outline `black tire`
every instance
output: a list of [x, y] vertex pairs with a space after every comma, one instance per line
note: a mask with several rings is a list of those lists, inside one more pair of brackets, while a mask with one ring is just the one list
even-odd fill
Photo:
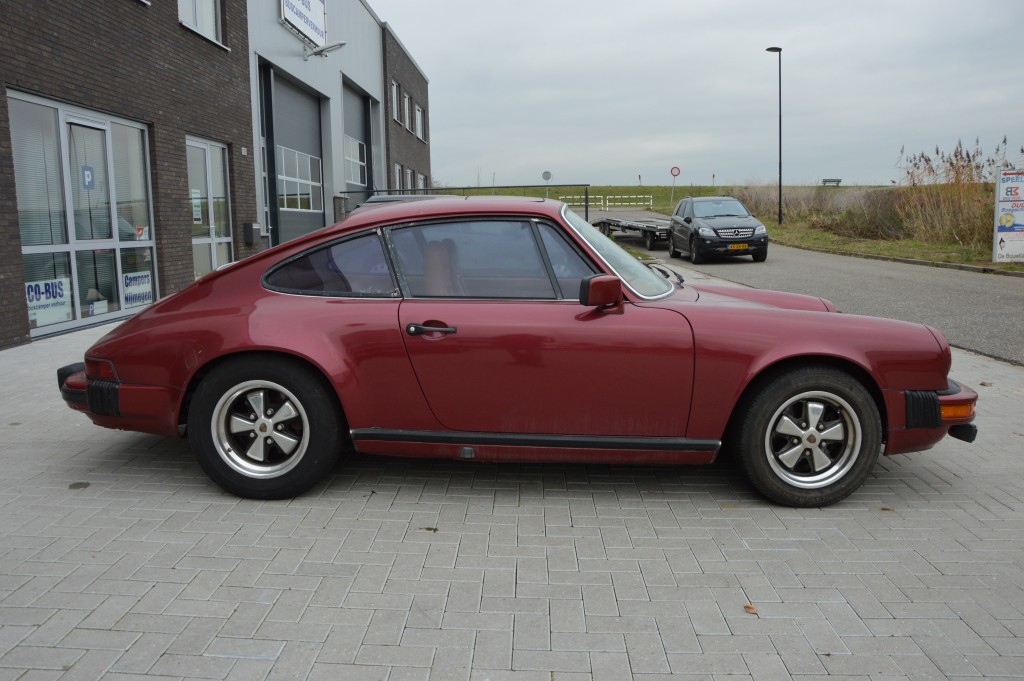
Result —
[[760, 251], [756, 251], [752, 254], [752, 258], [754, 262], [765, 262], [767, 258], [767, 249], [765, 249]]
[[792, 507], [820, 507], [836, 503], [858, 489], [870, 474], [879, 456], [883, 442], [883, 429], [877, 406], [866, 388], [849, 374], [832, 368], [811, 366], [792, 370], [753, 386], [739, 406], [733, 422], [734, 451], [746, 475], [756, 489], [773, 502]]
[[654, 233], [650, 231], [644, 231], [644, 243], [647, 250], [655, 250], [656, 241]]
[[705, 259], [698, 251], [698, 249], [695, 244], [694, 239], [691, 238], [689, 242], [689, 252], [691, 263], [695, 265], [704, 263]]
[[677, 258], [681, 255], [680, 251], [676, 249], [673, 240], [671, 233], [668, 236], [667, 242], [669, 257], [672, 258]]
[[202, 381], [194, 393], [188, 413], [188, 441], [201, 466], [211, 479], [228, 492], [247, 498], [272, 499], [290, 498], [302, 493], [324, 479], [336, 463], [342, 448], [344, 423], [336, 397], [319, 375], [300, 363], [263, 354], [233, 359], [213, 369]]

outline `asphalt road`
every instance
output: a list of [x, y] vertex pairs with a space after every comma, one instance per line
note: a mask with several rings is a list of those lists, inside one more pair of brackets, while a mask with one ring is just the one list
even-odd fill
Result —
[[[810, 294], [832, 300], [843, 313], [871, 315], [925, 323], [942, 331], [954, 346], [1024, 366], [1024, 278], [980, 273], [811, 252], [772, 244], [766, 263], [753, 263], [749, 257], [726, 258], [695, 266], [684, 260], [671, 260], [675, 264], [742, 285]], [[617, 234], [616, 238], [645, 253], [639, 237]], [[663, 242], [651, 254], [667, 263], [670, 259]]]

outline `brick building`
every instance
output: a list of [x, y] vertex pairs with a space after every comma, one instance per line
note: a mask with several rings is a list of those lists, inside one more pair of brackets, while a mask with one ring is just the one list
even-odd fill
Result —
[[247, 245], [242, 225], [257, 222], [246, 0], [182, 0], [177, 3], [137, 0], [4, 2], [5, 39], [0, 42], [0, 334], [0, 348], [38, 337], [129, 315], [156, 299], [181, 289], [206, 271], [265, 247], [259, 238]]
[[428, 79], [407, 51], [389, 25], [385, 23], [381, 27], [384, 57], [384, 78], [389, 91], [386, 114], [386, 161], [389, 171], [388, 188], [395, 190], [416, 190], [431, 187], [428, 100]]
[[[430, 186], [426, 78], [387, 25], [378, 18], [366, 0], [339, 0], [290, 3], [249, 0], [179, 0], [175, 3], [138, 0], [4, 2], [5, 37], [0, 48], [0, 348], [129, 316], [217, 267], [340, 220], [347, 210], [374, 193]], [[389, 84], [400, 109], [388, 109]]]

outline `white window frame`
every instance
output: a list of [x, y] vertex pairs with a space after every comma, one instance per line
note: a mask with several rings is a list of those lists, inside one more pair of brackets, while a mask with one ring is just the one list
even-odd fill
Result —
[[347, 183], [365, 187], [368, 181], [367, 174], [367, 155], [366, 144], [362, 141], [345, 134], [344, 140], [345, 178]]
[[394, 184], [393, 189], [400, 190], [402, 189], [402, 168], [401, 164], [395, 163], [394, 166]]
[[[159, 274], [156, 251], [154, 211], [151, 178], [152, 170], [147, 126], [130, 120], [108, 115], [7, 89], [6, 96], [57, 110], [57, 128], [65, 211], [65, 243], [21, 246], [22, 255], [43, 254], [67, 254], [69, 262], [69, 274], [72, 286], [73, 319], [30, 329], [30, 337], [46, 336], [101, 321], [134, 315], [143, 307], [139, 306], [126, 307], [122, 273], [121, 250], [128, 248], [150, 248], [154, 286], [154, 301], [159, 299]], [[106, 151], [106, 169], [110, 203], [111, 235], [109, 239], [79, 240], [74, 226], [71, 170], [68, 156], [68, 124], [90, 127], [104, 131]], [[117, 234], [117, 200], [111, 128], [114, 123], [142, 131], [146, 165], [145, 178], [149, 209], [149, 232], [147, 240], [121, 241]], [[115, 250], [115, 275], [118, 282], [118, 297], [119, 311], [82, 317], [82, 305], [78, 291], [78, 266], [76, 253], [106, 248]]]
[[411, 102], [410, 98], [408, 94], [403, 94], [403, 119], [402, 123], [406, 128], [411, 130], [410, 107]]
[[405, 176], [404, 184], [406, 189], [413, 189], [413, 169], [406, 167], [404, 172]]
[[[308, 179], [297, 176], [293, 178], [284, 172], [289, 163], [282, 163], [280, 158], [276, 163], [277, 177], [278, 182], [284, 181], [286, 185], [286, 193], [283, 195], [277, 190], [278, 210], [284, 210], [309, 213], [324, 213], [324, 205], [322, 159], [313, 155], [278, 145], [275, 153], [280, 154], [282, 159], [285, 155], [294, 155], [296, 167], [301, 168], [304, 164], [307, 169]], [[301, 188], [306, 187], [310, 199], [310, 208], [288, 206], [287, 202], [291, 194], [287, 192], [287, 183], [296, 183], [300, 188], [295, 197], [303, 196]], [[318, 207], [314, 199], [314, 188], [319, 188], [320, 203]], [[312, 181], [314, 167], [321, 181]], [[281, 205], [281, 198], [285, 199], [285, 205]]]
[[[213, 3], [215, 19], [214, 35], [212, 35], [199, 26], [197, 19], [199, 15], [199, 3], [206, 0], [178, 0], [178, 8], [179, 22], [184, 26], [207, 39], [223, 47], [223, 28], [221, 24], [221, 0], [208, 0]], [[191, 15], [187, 17], [184, 11], [189, 8], [191, 9]]]
[[[231, 194], [230, 168], [227, 145], [193, 136], [186, 136], [186, 147], [190, 146], [203, 149], [206, 161], [206, 171], [207, 221], [210, 227], [208, 236], [204, 237], [192, 236], [192, 246], [208, 244], [210, 249], [211, 272], [228, 262], [219, 262], [217, 258], [217, 245], [228, 244], [229, 248], [229, 262], [233, 262], [235, 257], [231, 211]], [[227, 237], [216, 236], [214, 221], [215, 209], [212, 199], [213, 193], [213, 179], [210, 162], [210, 152], [214, 149], [224, 152], [225, 172], [225, 197], [227, 213]]]
[[391, 83], [391, 104], [393, 120], [400, 123], [399, 94], [399, 87], [397, 82], [393, 80]]
[[414, 130], [416, 137], [421, 140], [425, 140], [424, 123], [424, 112], [423, 108], [416, 104], [415, 109], [415, 130]]
[[420, 190], [426, 189], [426, 178], [424, 174], [417, 173], [416, 178], [416, 188]]

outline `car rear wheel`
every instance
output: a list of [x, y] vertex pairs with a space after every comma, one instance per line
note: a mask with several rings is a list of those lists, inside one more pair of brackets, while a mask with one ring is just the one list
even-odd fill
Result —
[[650, 231], [646, 231], [644, 234], [644, 243], [647, 250], [654, 250], [656, 243], [656, 241], [654, 233]]
[[669, 233], [667, 245], [670, 258], [677, 258], [681, 255], [680, 251], [676, 249], [673, 240], [671, 233]]
[[342, 419], [336, 397], [316, 374], [301, 364], [261, 355], [236, 359], [217, 367], [201, 382], [192, 399], [188, 417], [188, 440], [200, 464], [213, 481], [229, 492], [245, 497], [263, 499], [278, 499], [296, 496], [321, 481], [336, 463], [342, 444]]
[[700, 264], [704, 262], [704, 257], [700, 254], [693, 238], [689, 239], [689, 251], [690, 259], [692, 264]]
[[826, 506], [844, 498], [860, 487], [871, 473], [882, 447], [883, 431], [877, 406], [865, 387], [850, 375], [828, 367], [806, 367], [779, 375], [756, 387], [740, 406], [736, 447], [742, 467], [753, 485], [770, 500], [787, 506], [802, 507]]

